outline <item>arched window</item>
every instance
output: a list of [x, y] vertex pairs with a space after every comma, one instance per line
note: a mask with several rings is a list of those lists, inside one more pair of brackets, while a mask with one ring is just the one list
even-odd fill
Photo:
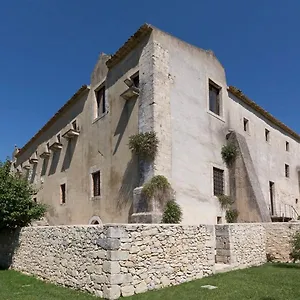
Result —
[[101, 221], [100, 217], [96, 216], [93, 216], [89, 221], [89, 225], [102, 225], [102, 221]]

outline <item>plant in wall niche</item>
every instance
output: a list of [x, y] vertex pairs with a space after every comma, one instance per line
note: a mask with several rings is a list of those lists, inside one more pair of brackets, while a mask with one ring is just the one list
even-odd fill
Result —
[[157, 175], [153, 177], [152, 177], [150, 181], [145, 184], [142, 189], [142, 194], [149, 200], [154, 197], [158, 200], [163, 204], [164, 204], [172, 198], [172, 190], [171, 186], [166, 177], [165, 177], [161, 175]]
[[294, 264], [295, 262], [300, 260], [300, 233], [299, 231], [295, 233], [290, 242], [292, 247], [292, 250], [290, 254], [290, 258], [293, 260]]
[[162, 218], [162, 222], [160, 223], [167, 223], [176, 224], [181, 222], [182, 218], [182, 212], [181, 208], [178, 203], [177, 203], [173, 200], [171, 200], [166, 203], [166, 204]]
[[238, 150], [236, 146], [232, 143], [228, 143], [227, 145], [223, 145], [222, 150], [221, 148], [221, 153], [223, 161], [225, 162], [228, 167], [230, 167], [234, 162], [238, 154]]
[[239, 214], [237, 210], [235, 209], [228, 209], [227, 211], [226, 209], [226, 214], [225, 216], [227, 223], [236, 223], [237, 221], [238, 216]]
[[234, 202], [234, 201], [230, 196], [226, 195], [221, 195], [217, 196], [222, 209], [227, 209], [231, 207], [231, 206]]
[[130, 136], [129, 141], [129, 146], [130, 150], [144, 160], [153, 160], [155, 157], [157, 153], [158, 144], [159, 142], [155, 132], [151, 131], [149, 132], [141, 133], [134, 135]]

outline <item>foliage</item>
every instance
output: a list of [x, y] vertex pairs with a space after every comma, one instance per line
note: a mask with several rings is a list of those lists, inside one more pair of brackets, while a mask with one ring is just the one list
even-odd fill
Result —
[[273, 262], [275, 260], [275, 256], [270, 253], [266, 253], [266, 258], [267, 262]]
[[129, 141], [129, 147], [131, 151], [137, 155], [142, 159], [147, 160], [153, 160], [155, 157], [157, 152], [158, 144], [159, 142], [155, 132], [151, 131], [149, 132], [141, 133], [134, 135], [130, 136]]
[[44, 216], [46, 209], [44, 205], [36, 203], [32, 201], [32, 197], [35, 192], [33, 188], [26, 179], [10, 172], [10, 162], [6, 161], [5, 163], [0, 162], [0, 229], [8, 228], [13, 229], [19, 227], [23, 227], [29, 225], [33, 220], [37, 220]]
[[142, 193], [147, 197], [145, 198], [150, 199], [154, 197], [158, 198], [166, 196], [168, 197], [167, 201], [170, 200], [172, 190], [167, 178], [161, 175], [157, 175], [157, 176], [152, 177], [152, 179], [143, 186]]
[[217, 196], [220, 203], [222, 209], [227, 209], [231, 207], [231, 206], [234, 202], [234, 201], [230, 196], [226, 195], [219, 195]]
[[292, 259], [294, 263], [299, 260], [300, 260], [300, 231], [296, 232], [292, 238], [291, 242], [292, 250], [290, 254], [290, 258]]
[[237, 210], [235, 209], [228, 209], [226, 212], [225, 218], [226, 218], [227, 223], [236, 223], [237, 221], [238, 216], [239, 214]]
[[182, 219], [182, 211], [180, 205], [173, 200], [171, 200], [167, 202], [165, 207], [162, 219], [162, 223], [169, 223], [173, 224], [180, 223]]
[[227, 145], [223, 145], [222, 150], [221, 148], [221, 153], [223, 161], [225, 162], [228, 167], [229, 167], [232, 165], [236, 158], [238, 154], [238, 150], [236, 146], [232, 143], [228, 143]]

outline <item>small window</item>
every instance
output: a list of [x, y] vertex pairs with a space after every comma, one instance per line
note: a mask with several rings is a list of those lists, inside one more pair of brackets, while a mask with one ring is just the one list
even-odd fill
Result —
[[270, 131], [267, 129], [265, 129], [265, 139], [268, 143], [269, 142], [270, 136]]
[[35, 198], [37, 197], [33, 198], [33, 202], [37, 203], [37, 198]]
[[297, 205], [298, 203], [298, 199], [296, 197], [295, 202]]
[[249, 132], [249, 120], [245, 118], [243, 120], [243, 124], [244, 130], [245, 132]]
[[138, 73], [131, 78], [132, 79], [133, 85], [134, 87], [139, 88], [139, 73]]
[[95, 91], [96, 96], [97, 112], [97, 116], [95, 117], [98, 117], [105, 113], [106, 111], [106, 107], [105, 90], [105, 86], [104, 86], [99, 89], [100, 90]]
[[59, 133], [57, 136], [57, 142], [60, 143], [61, 143], [61, 138]]
[[221, 88], [215, 84], [211, 81], [209, 81], [209, 110], [218, 115], [220, 115], [221, 109], [220, 98], [220, 94]]
[[214, 167], [213, 170], [213, 187], [214, 195], [218, 196], [219, 195], [223, 195], [224, 193], [224, 170], [219, 169]]
[[222, 217], [221, 216], [217, 216], [217, 224], [221, 224], [222, 222]]
[[77, 123], [75, 119], [72, 123], [72, 128], [73, 130], [77, 130]]
[[289, 151], [289, 145], [290, 147], [289, 142], [286, 141], [285, 147], [286, 151], [290, 152]]
[[288, 178], [290, 177], [290, 173], [289, 166], [288, 164], [285, 164], [285, 177]]
[[61, 202], [61, 204], [65, 204], [66, 202], [66, 184], [63, 184], [61, 185], [60, 186]]
[[100, 171], [99, 171], [92, 173], [93, 189], [93, 195], [94, 197], [99, 196], [100, 196]]

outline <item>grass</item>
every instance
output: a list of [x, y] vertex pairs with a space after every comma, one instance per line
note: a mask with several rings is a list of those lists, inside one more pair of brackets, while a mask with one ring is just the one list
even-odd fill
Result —
[[[245, 300], [249, 299], [256, 300], [291, 300], [300, 299], [300, 266], [292, 264], [267, 264], [260, 267], [255, 267], [248, 269], [229, 272], [183, 284], [179, 286], [167, 288], [125, 298], [127, 300], [156, 300], [160, 299], [169, 300], [177, 300], [181, 299], [190, 300]], [[93, 296], [43, 282], [21, 274], [14, 271], [0, 271], [0, 300], [35, 300], [39, 299], [48, 300], [56, 299], [89, 300], [93, 300], [98, 299]], [[202, 285], [209, 285], [216, 285], [218, 288], [213, 290], [209, 290], [201, 288]]]

